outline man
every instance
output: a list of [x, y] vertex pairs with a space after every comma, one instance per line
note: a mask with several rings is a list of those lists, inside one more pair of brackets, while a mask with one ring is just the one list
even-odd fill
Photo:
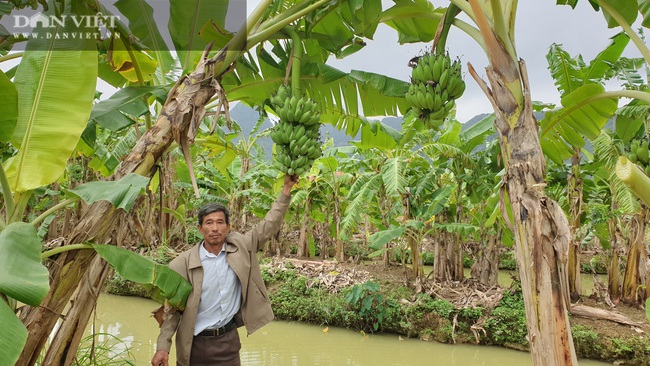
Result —
[[204, 240], [192, 248], [182, 253], [168, 265], [192, 284], [193, 288], [183, 312], [174, 310], [165, 316], [157, 342], [157, 350], [152, 360], [152, 366], [168, 366], [169, 353], [172, 335], [176, 332], [176, 353], [178, 366], [225, 365], [240, 365], [239, 351], [241, 346], [237, 328], [244, 325], [249, 335], [271, 321], [274, 317], [257, 260], [257, 252], [265, 242], [279, 231], [289, 204], [291, 191], [298, 177], [286, 175], [281, 193], [263, 220], [248, 233], [242, 234], [230, 231], [228, 210], [220, 204], [208, 204], [198, 211], [198, 229]]

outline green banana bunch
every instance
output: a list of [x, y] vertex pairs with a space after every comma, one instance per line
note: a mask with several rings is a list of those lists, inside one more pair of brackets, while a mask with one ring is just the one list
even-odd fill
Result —
[[435, 54], [429, 53], [417, 58], [417, 64], [413, 69], [411, 77], [411, 84], [405, 95], [405, 99], [413, 107], [413, 113], [427, 125], [435, 128], [439, 127], [455, 106], [455, 100], [463, 94], [466, 86], [462, 76], [462, 67], [459, 59], [452, 62], [448, 53]]
[[289, 175], [300, 175], [309, 170], [315, 160], [322, 155], [322, 149], [320, 139], [320, 112], [316, 103], [308, 97], [296, 97], [288, 86], [281, 85], [276, 93], [270, 97], [271, 106], [281, 120], [273, 128], [269, 135], [277, 146], [273, 164], [275, 168]]
[[650, 156], [649, 141], [647, 137], [645, 138], [632, 140], [629, 149], [630, 150], [626, 149], [626, 157], [633, 163], [639, 166], [643, 170], [645, 171], [648, 176], [650, 176]]

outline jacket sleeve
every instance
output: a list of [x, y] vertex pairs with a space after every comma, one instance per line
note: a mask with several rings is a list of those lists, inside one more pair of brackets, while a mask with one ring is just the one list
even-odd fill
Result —
[[181, 318], [181, 313], [176, 309], [172, 309], [170, 313], [166, 315], [160, 330], [160, 333], [157, 339], [157, 343], [156, 350], [164, 350], [170, 352], [171, 347], [172, 343], [172, 338], [177, 329], [179, 323]]
[[[182, 312], [176, 308], [172, 308], [169, 312], [165, 314], [160, 329], [160, 333], [157, 339], [156, 350], [164, 350], [168, 352], [170, 351], [172, 343], [172, 337], [176, 332], [182, 316]], [[178, 273], [188, 281], [188, 274], [182, 269], [188, 267], [183, 258], [178, 257], [169, 263], [169, 268]]]
[[252, 245], [249, 250], [256, 253], [264, 243], [279, 231], [282, 225], [285, 215], [290, 203], [291, 197], [281, 193], [263, 219], [249, 231], [246, 235], [250, 240], [246, 241]]

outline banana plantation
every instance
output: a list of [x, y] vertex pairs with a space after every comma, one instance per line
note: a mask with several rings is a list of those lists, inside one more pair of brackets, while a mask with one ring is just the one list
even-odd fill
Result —
[[[486, 286], [496, 286], [500, 255], [514, 253], [525, 309], [528, 346], [533, 366], [578, 365], [569, 316], [591, 312], [581, 302], [580, 274], [587, 254], [599, 260], [607, 279], [598, 295], [605, 302], [650, 310], [649, 206], [650, 194], [648, 63], [650, 52], [634, 22], [649, 25], [650, 7], [642, 0], [589, 0], [619, 34], [591, 61], [569, 53], [559, 44], [549, 46], [547, 57], [549, 71], [561, 97], [561, 105], [532, 100], [526, 61], [518, 57], [514, 41], [517, 0], [432, 0], [260, 0], [234, 32], [226, 29], [228, 1], [169, 0], [164, 6], [170, 18], [162, 23], [147, 0], [0, 0], [0, 120], [2, 208], [0, 222], [0, 365], [71, 365], [104, 284], [114, 272], [149, 289], [152, 299], [182, 309], [191, 288], [179, 275], [149, 257], [171, 256], [200, 239], [194, 228], [197, 209], [208, 201], [224, 202], [230, 209], [232, 230], [243, 231], [265, 214], [281, 189], [284, 174], [299, 176], [282, 232], [265, 247], [265, 255], [345, 262], [376, 261], [387, 267], [401, 264], [410, 287], [417, 290], [433, 283], [443, 287], [466, 280], [465, 258], [472, 257], [471, 278]], [[392, 28], [402, 43], [422, 43], [422, 55], [404, 55], [413, 71], [408, 81], [360, 70], [340, 71], [329, 61], [362, 52], [379, 25]], [[477, 83], [494, 109], [468, 128], [454, 118], [468, 83]], [[475, 66], [462, 60], [446, 38], [450, 32], [465, 32], [487, 56], [488, 64]], [[257, 122], [249, 129], [229, 113], [239, 103], [256, 110]], [[342, 147], [321, 132], [324, 124], [346, 133], [354, 141]], [[17, 19], [30, 19], [32, 35], [13, 32], [6, 24], [21, 24]], [[402, 126], [396, 130], [381, 121], [386, 117], [400, 117]], [[622, 57], [627, 48], [635, 48], [643, 57]], [[424, 265], [427, 253], [434, 253], [430, 268]], [[574, 8], [578, 0], [556, 1]], [[102, 97], [107, 85], [116, 92]], [[269, 119], [274, 127], [262, 128]]]

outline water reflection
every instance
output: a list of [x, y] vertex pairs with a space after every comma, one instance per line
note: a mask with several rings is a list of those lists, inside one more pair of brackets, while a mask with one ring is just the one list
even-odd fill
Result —
[[[531, 365], [530, 357], [527, 353], [495, 347], [464, 345], [450, 345], [403, 338], [393, 334], [385, 334], [363, 335], [352, 330], [291, 322], [275, 321], [248, 337], [243, 329], [239, 329], [242, 340], [242, 365], [249, 366], [328, 365], [337, 366], [370, 365], [415, 366], [436, 364], [450, 366], [478, 366]], [[155, 350], [155, 344], [159, 329], [150, 312], [158, 307], [158, 303], [145, 299], [102, 294], [99, 299], [94, 326], [96, 332], [109, 334], [121, 339], [125, 344], [117, 347], [129, 347], [134, 357], [136, 365], [150, 365], [150, 360]], [[608, 364], [592, 361], [582, 360], [580, 366], [595, 366]], [[171, 360], [175, 364], [175, 353], [172, 349]]]

